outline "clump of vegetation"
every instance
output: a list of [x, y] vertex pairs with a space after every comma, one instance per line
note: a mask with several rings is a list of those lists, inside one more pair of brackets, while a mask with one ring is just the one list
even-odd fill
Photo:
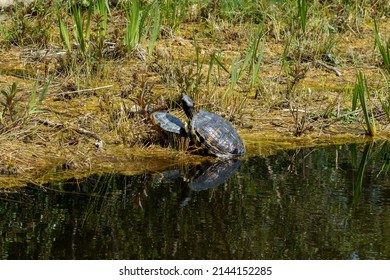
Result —
[[363, 113], [365, 121], [365, 127], [367, 134], [371, 136], [375, 136], [376, 130], [375, 120], [371, 109], [368, 108], [367, 100], [370, 96], [366, 78], [362, 72], [358, 72], [356, 76], [356, 83], [355, 87], [353, 91], [352, 106], [352, 110], [355, 111], [357, 107], [357, 100], [359, 100]]
[[382, 109], [386, 115], [387, 119], [387, 121], [390, 121], [390, 85], [388, 81], [386, 79], [386, 82], [384, 86], [380, 91], [379, 89], [379, 99]]
[[[81, 69], [84, 69], [84, 73], [91, 74], [96, 73], [98, 77], [101, 77], [103, 68], [103, 56], [105, 45], [107, 30], [107, 19], [109, 12], [109, 8], [107, 0], [98, 0], [97, 2], [89, 1], [87, 7], [77, 3], [69, 2], [67, 9], [71, 13], [73, 37], [66, 24], [66, 17], [61, 14], [62, 6], [61, 2], [57, 2], [56, 7], [56, 13], [61, 39], [68, 52], [69, 66], [70, 67], [69, 71], [75, 71], [79, 73]], [[93, 31], [91, 25], [93, 19], [95, 24], [95, 28]], [[74, 43], [76, 46], [75, 53], [73, 47]]]
[[2, 108], [0, 108], [0, 135], [10, 129], [21, 126], [28, 120], [30, 116], [43, 112], [41, 109], [41, 106], [49, 87], [50, 82], [45, 83], [42, 88], [38, 90], [37, 83], [33, 88], [30, 94], [28, 102], [23, 102], [22, 98], [18, 95], [23, 91], [18, 86], [17, 82], [13, 82], [12, 85], [5, 85], [4, 89], [0, 90], [0, 104]]
[[385, 44], [382, 44], [379, 34], [376, 20], [374, 23], [375, 25], [374, 31], [375, 37], [375, 44], [378, 48], [382, 57], [383, 61], [384, 67], [389, 74], [390, 74], [390, 37]]
[[124, 4], [126, 11], [127, 19], [125, 36], [124, 37], [124, 44], [127, 48], [130, 53], [134, 50], [145, 37], [149, 35], [149, 41], [148, 54], [151, 55], [160, 32], [161, 26], [161, 16], [160, 7], [158, 2], [154, 1], [146, 5], [139, 0], [135, 1], [129, 1]]
[[50, 8], [52, 0], [47, 3], [42, 2], [44, 1], [35, 1], [29, 5], [25, 5], [18, 3], [9, 9], [13, 19], [7, 25], [2, 28], [2, 36], [6, 43], [8, 44], [20, 46], [25, 46], [33, 44], [43, 48], [47, 47], [50, 42], [53, 30], [51, 22], [51, 15], [52, 9]]
[[[179, 96], [183, 91], [193, 98], [197, 106], [222, 115], [240, 129], [252, 129], [256, 132], [268, 131], [282, 135], [334, 135], [335, 131], [346, 132], [354, 125], [360, 125], [358, 116], [362, 111], [368, 135], [380, 134], [390, 119], [389, 63], [389, 42], [379, 34], [379, 26], [388, 31], [390, 9], [385, 0], [334, 1], [302, 0], [270, 1], [266, 0], [214, 1], [202, 0], [136, 1], [41, 1], [37, 0], [28, 6], [19, 5], [5, 9], [6, 20], [0, 20], [1, 69], [0, 74], [0, 120], [2, 132], [28, 124], [31, 119], [39, 119], [36, 135], [45, 140], [76, 147], [90, 144], [87, 134], [116, 145], [148, 147], [156, 143], [147, 115], [154, 110], [170, 111], [182, 117]], [[39, 78], [43, 71], [45, 77], [52, 77], [51, 94], [47, 94], [49, 84]], [[373, 41], [379, 50], [381, 62], [379, 67], [377, 50], [373, 48]], [[44, 137], [50, 131], [57, 136]], [[355, 73], [364, 68], [365, 75]], [[349, 110], [352, 101], [354, 111]], [[352, 85], [352, 95], [348, 89]]]
[[16, 98], [16, 94], [20, 91], [17, 87], [17, 83], [15, 81], [11, 86], [7, 85], [4, 87], [6, 88], [0, 91], [2, 98], [0, 101], [0, 104], [3, 108], [1, 113], [0, 114], [0, 119], [1, 123], [2, 123], [6, 113], [8, 113], [8, 117], [9, 117], [11, 121], [14, 121], [17, 111], [17, 107], [18, 99]]

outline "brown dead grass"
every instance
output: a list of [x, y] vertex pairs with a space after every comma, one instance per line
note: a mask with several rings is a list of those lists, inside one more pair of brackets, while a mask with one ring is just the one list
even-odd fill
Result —
[[[129, 110], [137, 104], [134, 88], [134, 72], [139, 79], [153, 85], [147, 96], [149, 102], [165, 110], [172, 99], [179, 94], [178, 89], [168, 83], [162, 81], [176, 62], [187, 63], [194, 60], [196, 31], [203, 26], [194, 23], [186, 25], [181, 33], [171, 38], [164, 38], [158, 41], [154, 58], [143, 61], [136, 58], [108, 62], [106, 66], [106, 78], [102, 81], [96, 80], [89, 88], [113, 85], [109, 88], [93, 90], [87, 93], [77, 93], [74, 77], [55, 78], [43, 105], [46, 112], [32, 117], [19, 129], [9, 131], [0, 136], [0, 187], [24, 185], [29, 182], [40, 184], [69, 177], [81, 177], [94, 173], [115, 171], [130, 174], [162, 170], [175, 163], [189, 161], [202, 161], [201, 157], [161, 148], [151, 140], [156, 134], [143, 114], [128, 117]], [[353, 86], [357, 69], [363, 69], [371, 86], [380, 85], [382, 77], [373, 46], [372, 27], [368, 26], [359, 36], [351, 34], [342, 38], [339, 47], [342, 64], [339, 68], [343, 74], [340, 78], [328, 70], [312, 66], [305, 77], [296, 87], [302, 92], [297, 105], [299, 119], [306, 118], [306, 130], [298, 137], [294, 136], [296, 124], [289, 107], [279, 106], [280, 95], [277, 91], [283, 89], [279, 61], [283, 51], [283, 43], [267, 41], [261, 75], [264, 87], [273, 87], [276, 91], [265, 98], [254, 99], [250, 96], [242, 118], [235, 123], [247, 147], [248, 157], [256, 155], [264, 156], [272, 154], [281, 149], [287, 149], [356, 142], [373, 141], [364, 135], [362, 123], [339, 120], [334, 117], [324, 118], [321, 113], [350, 107], [350, 96], [345, 96], [344, 90]], [[35, 82], [29, 77], [38, 71], [51, 73], [56, 67], [55, 60], [45, 61], [22, 57], [26, 49], [12, 48], [0, 53], [0, 88], [15, 81], [24, 89], [21, 104], [26, 104], [30, 90]], [[240, 28], [227, 32], [219, 45], [204, 38], [197, 38], [197, 43], [203, 58], [218, 50], [225, 61], [229, 61], [243, 49], [244, 37]], [[380, 121], [377, 139], [388, 139], [390, 135], [389, 127], [386, 121]], [[95, 145], [96, 139], [76, 130], [81, 128], [91, 131], [104, 141], [104, 148], [97, 149]], [[61, 127], [52, 127], [39, 123], [37, 119], [49, 121], [63, 125]], [[122, 97], [130, 92], [134, 95]], [[384, 28], [390, 28], [390, 23]], [[162, 64], [167, 68], [162, 70]]]

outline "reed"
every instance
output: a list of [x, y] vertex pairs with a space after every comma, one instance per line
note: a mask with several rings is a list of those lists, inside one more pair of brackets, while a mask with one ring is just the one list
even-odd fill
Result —
[[162, 19], [160, 11], [160, 7], [158, 3], [156, 3], [153, 8], [151, 13], [151, 17], [153, 21], [153, 27], [151, 32], [149, 45], [148, 48], [148, 52], [150, 56], [152, 53], [157, 40], [160, 33], [162, 23]]
[[191, 1], [187, 0], [164, 0], [166, 1], [161, 1], [161, 8], [163, 16], [163, 24], [169, 27], [173, 30], [179, 27], [182, 22], [186, 19], [188, 13], [188, 9]]
[[124, 43], [127, 47], [129, 51], [131, 51], [135, 48], [139, 41], [140, 37], [140, 29], [141, 7], [141, 1], [139, 0], [135, 0], [133, 1], [128, 1], [128, 5], [126, 11], [127, 11], [127, 15], [128, 21], [126, 25], [126, 31], [124, 41]]
[[[25, 114], [25, 118], [31, 115], [43, 112], [40, 108], [45, 97], [52, 80], [52, 78], [44, 84], [42, 88], [38, 92], [38, 86], [39, 85], [35, 84], [31, 92], [27, 109]], [[37, 96], [38, 94], [38, 98], [37, 100]]]
[[68, 52], [69, 53], [71, 53], [72, 50], [71, 45], [70, 38], [69, 34], [68, 29], [65, 22], [62, 17], [60, 11], [60, 4], [57, 4], [56, 6], [56, 10], [57, 20], [59, 25], [60, 37]]
[[385, 86], [379, 91], [379, 99], [382, 109], [385, 113], [387, 117], [387, 120], [390, 121], [390, 84], [388, 80], [384, 77], [385, 82]]
[[137, 45], [143, 41], [149, 34], [149, 41], [148, 52], [150, 56], [152, 53], [161, 29], [162, 21], [159, 2], [154, 1], [144, 6], [140, 0], [136, 0], [134, 1], [129, 1], [125, 4], [125, 8], [127, 17], [127, 22], [125, 32], [124, 41], [124, 45], [126, 46], [129, 53], [136, 49]]
[[108, 2], [108, 0], [98, 0], [95, 2], [94, 9], [95, 19], [97, 27], [97, 31], [96, 40], [97, 44], [96, 45], [95, 55], [97, 59], [97, 76], [100, 77], [102, 76], [103, 68], [103, 56], [105, 45], [107, 30], [107, 22], [108, 16], [110, 12]]
[[306, 32], [307, 14], [308, 8], [307, 1], [305, 0], [297, 0], [298, 12], [298, 17], [300, 21], [301, 28], [304, 35]]
[[[246, 51], [244, 60], [242, 64], [238, 73], [237, 78], [241, 78], [241, 77], [246, 71], [250, 77], [250, 82], [249, 91], [251, 91], [253, 87], [258, 81], [258, 75], [260, 67], [262, 60], [265, 43], [262, 39], [263, 35], [263, 30], [264, 24], [260, 23], [254, 35], [251, 36], [248, 41], [248, 47]], [[258, 49], [260, 45], [260, 50]]]
[[[253, 88], [254, 87], [258, 86], [259, 81], [259, 77], [260, 65], [261, 67], [264, 52], [265, 44], [265, 40], [261, 40], [261, 39], [263, 35], [263, 24], [260, 24], [254, 40], [253, 47], [253, 51], [251, 64], [250, 69], [252, 74], [251, 77], [249, 91], [251, 92]], [[258, 48], [261, 43], [260, 50]]]
[[86, 16], [84, 13], [81, 6], [79, 5], [72, 5], [71, 7], [71, 11], [75, 25], [74, 34], [75, 39], [82, 53], [85, 57], [88, 53], [90, 40], [90, 29], [91, 17], [93, 9], [93, 6], [90, 4], [87, 9], [87, 11]]
[[387, 72], [390, 74], [390, 38], [387, 40], [386, 45], [382, 44], [379, 34], [378, 29], [377, 23], [378, 22], [374, 21], [374, 28], [375, 42], [375, 46], [378, 46], [378, 48], [382, 57], [384, 66]]
[[[84, 58], [89, 54], [89, 49], [91, 29], [90, 30], [91, 17], [93, 10], [93, 4], [88, 5], [86, 15], [83, 11], [83, 9], [80, 5], [69, 3], [69, 9], [71, 13], [73, 26], [73, 36], [76, 42], [78, 49]], [[65, 18], [61, 15], [61, 3], [59, 0], [56, 4], [56, 13], [59, 26], [60, 33], [60, 37], [63, 43], [67, 47], [68, 52], [72, 53], [71, 38], [70, 33], [68, 28], [65, 22]]]
[[369, 90], [367, 85], [367, 81], [365, 75], [361, 72], [359, 71], [356, 76], [356, 83], [353, 91], [352, 104], [352, 110], [356, 110], [357, 106], [357, 100], [359, 99], [360, 103], [363, 113], [365, 121], [365, 129], [367, 134], [373, 137], [376, 133], [376, 129], [375, 120], [372, 113], [369, 109], [367, 104], [366, 99], [369, 98]]

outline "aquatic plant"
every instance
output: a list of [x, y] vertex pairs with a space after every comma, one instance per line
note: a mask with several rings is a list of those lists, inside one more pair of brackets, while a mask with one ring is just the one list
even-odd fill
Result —
[[67, 7], [70, 15], [72, 27], [68, 28], [67, 23], [67, 13], [62, 14], [62, 6], [59, 0], [56, 4], [56, 12], [58, 25], [60, 33], [60, 38], [67, 51], [68, 55], [60, 59], [60, 63], [69, 74], [74, 74], [78, 78], [83, 73], [87, 75], [96, 74], [100, 78], [102, 78], [104, 63], [104, 55], [106, 47], [108, 25], [107, 24], [110, 12], [108, 0], [102, 0], [94, 1], [88, 0], [86, 6], [70, 1]]
[[0, 123], [3, 123], [5, 114], [7, 113], [11, 122], [21, 119], [23, 123], [30, 116], [42, 112], [40, 108], [48, 90], [51, 80], [46, 82], [40, 90], [38, 90], [38, 83], [35, 84], [31, 91], [29, 99], [27, 106], [24, 111], [20, 114], [18, 114], [20, 110], [19, 105], [21, 99], [16, 97], [17, 93], [21, 91], [21, 90], [18, 86], [17, 82], [13, 82], [11, 86], [9, 85], [5, 85], [4, 89], [0, 91], [1, 96], [0, 103], [4, 110], [0, 110]]
[[[31, 115], [43, 112], [40, 108], [45, 97], [52, 80], [51, 78], [49, 81], [45, 82], [43, 86], [38, 93], [38, 84], [36, 83], [33, 88], [31, 92], [27, 109], [25, 114], [25, 118]], [[37, 100], [37, 94], [39, 95]]]
[[307, 129], [308, 131], [307, 120], [307, 116], [306, 107], [305, 109], [302, 114], [303, 115], [300, 114], [301, 112], [298, 107], [293, 107], [291, 103], [290, 104], [290, 112], [294, 121], [294, 128], [293, 135], [297, 137], [302, 135]]
[[11, 86], [7, 85], [6, 84], [4, 90], [0, 90], [0, 94], [1, 94], [3, 98], [1, 100], [0, 98], [0, 103], [3, 107], [3, 111], [0, 115], [1, 115], [1, 121], [2, 119], [3, 121], [5, 112], [8, 112], [9, 117], [13, 122], [14, 120], [17, 112], [17, 108], [16, 106], [19, 100], [16, 98], [16, 94], [21, 91], [20, 90], [16, 82], [13, 82]]
[[162, 14], [163, 16], [163, 24], [169, 27], [173, 30], [179, 26], [186, 18], [190, 13], [188, 11], [190, 4], [191, 1], [187, 0], [166, 0], [160, 2]]
[[[124, 39], [124, 43], [127, 47], [129, 51], [132, 51], [136, 46], [139, 43], [141, 30], [140, 25], [140, 18], [142, 17], [141, 12], [141, 2], [140, 0], [137, 0], [133, 1], [128, 1], [126, 8], [127, 13], [126, 13], [128, 20], [126, 26], [126, 31]], [[146, 15], [145, 11], [143, 15]]]
[[60, 7], [59, 3], [56, 7], [56, 11], [58, 23], [59, 25], [60, 37], [63, 43], [66, 47], [66, 48], [69, 53], [72, 51], [69, 33], [66, 25], [59, 11], [60, 11]]
[[249, 92], [251, 92], [254, 86], [256, 86], [259, 80], [259, 72], [262, 61], [264, 50], [265, 44], [265, 40], [262, 40], [263, 37], [264, 23], [259, 23], [255, 34], [249, 37], [248, 42], [248, 46], [242, 66], [238, 74], [238, 79], [243, 75], [245, 69], [250, 77]]
[[298, 17], [300, 20], [301, 27], [304, 34], [306, 33], [306, 29], [307, 15], [308, 8], [307, 1], [305, 0], [297, 0], [298, 13]]
[[[151, 28], [150, 40], [148, 49], [148, 53], [151, 54], [157, 39], [160, 32], [162, 22], [161, 19], [160, 6], [158, 2], [154, 1], [150, 3], [144, 7], [140, 0], [133, 1], [128, 1], [125, 5], [127, 20], [124, 39], [124, 44], [127, 48], [128, 52], [132, 52], [143, 39], [147, 36]], [[151, 27], [153, 22], [153, 29]]]
[[365, 75], [361, 72], [359, 71], [356, 76], [356, 82], [355, 86], [353, 90], [352, 103], [352, 111], [356, 110], [357, 106], [357, 100], [359, 99], [360, 103], [363, 113], [365, 121], [365, 129], [368, 135], [373, 136], [376, 134], [376, 129], [375, 120], [372, 113], [372, 110], [369, 110], [366, 100], [369, 96], [369, 90], [367, 85], [367, 81]]
[[108, 15], [110, 12], [108, 2], [108, 0], [97, 0], [94, 5], [94, 10], [95, 20], [97, 27], [96, 41], [97, 41], [96, 51], [97, 63], [97, 76], [101, 78], [103, 67], [103, 56], [105, 45], [106, 36], [107, 30], [107, 23]]
[[[93, 10], [93, 5], [88, 5], [86, 14], [84, 12], [84, 8], [80, 5], [71, 1], [69, 2], [68, 7], [71, 14], [73, 35], [72, 38], [66, 23], [65, 17], [64, 17], [61, 12], [62, 5], [60, 1], [57, 1], [56, 6], [56, 12], [59, 29], [60, 33], [60, 37], [67, 50], [68, 54], [71, 58], [69, 62], [69, 66], [74, 70], [78, 62], [81, 60], [82, 63], [87, 62], [91, 62], [92, 55], [90, 47], [90, 40], [91, 28], [90, 30], [91, 17]], [[73, 49], [72, 39], [76, 40], [74, 41], [77, 48]], [[90, 66], [90, 63], [87, 63], [87, 66]], [[87, 67], [88, 69], [91, 67]]]
[[384, 66], [387, 72], [390, 74], [390, 38], [387, 40], [386, 45], [382, 44], [379, 34], [378, 29], [377, 23], [378, 22], [374, 21], [374, 26], [375, 42], [375, 46], [378, 46], [378, 48], [382, 57]]
[[161, 29], [162, 21], [160, 10], [158, 3], [153, 6], [151, 14], [151, 17], [153, 21], [153, 27], [150, 36], [150, 40], [148, 48], [148, 54], [151, 55], [152, 53]]
[[35, 45], [41, 48], [46, 46], [50, 43], [52, 28], [52, 10], [49, 4], [42, 1], [34, 1], [28, 5], [17, 2], [13, 7], [9, 8], [12, 14], [10, 24], [2, 26], [0, 22], [0, 39], [2, 36], [7, 44], [28, 46], [26, 45]]
[[70, 13], [71, 11], [73, 21], [75, 25], [75, 29], [73, 29], [74, 37], [77, 44], [82, 55], [85, 57], [89, 54], [90, 39], [91, 29], [90, 30], [91, 17], [93, 10], [93, 5], [90, 4], [88, 5], [86, 14], [85, 14], [81, 5], [77, 4], [72, 4], [71, 2], [69, 3], [70, 9]]
[[390, 84], [388, 80], [384, 76], [385, 83], [384, 87], [378, 91], [379, 95], [378, 94], [379, 101], [381, 105], [383, 111], [386, 115], [387, 116], [387, 120], [390, 121]]

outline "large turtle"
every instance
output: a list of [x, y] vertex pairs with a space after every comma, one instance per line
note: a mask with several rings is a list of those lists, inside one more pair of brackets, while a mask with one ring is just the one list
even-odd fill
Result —
[[212, 154], [218, 157], [225, 158], [231, 158], [241, 156], [245, 154], [245, 147], [235, 128], [226, 120], [221, 116], [201, 109], [198, 114], [196, 113], [192, 99], [185, 94], [182, 94], [182, 102], [183, 108], [190, 121], [189, 122], [188, 128], [192, 138]]

